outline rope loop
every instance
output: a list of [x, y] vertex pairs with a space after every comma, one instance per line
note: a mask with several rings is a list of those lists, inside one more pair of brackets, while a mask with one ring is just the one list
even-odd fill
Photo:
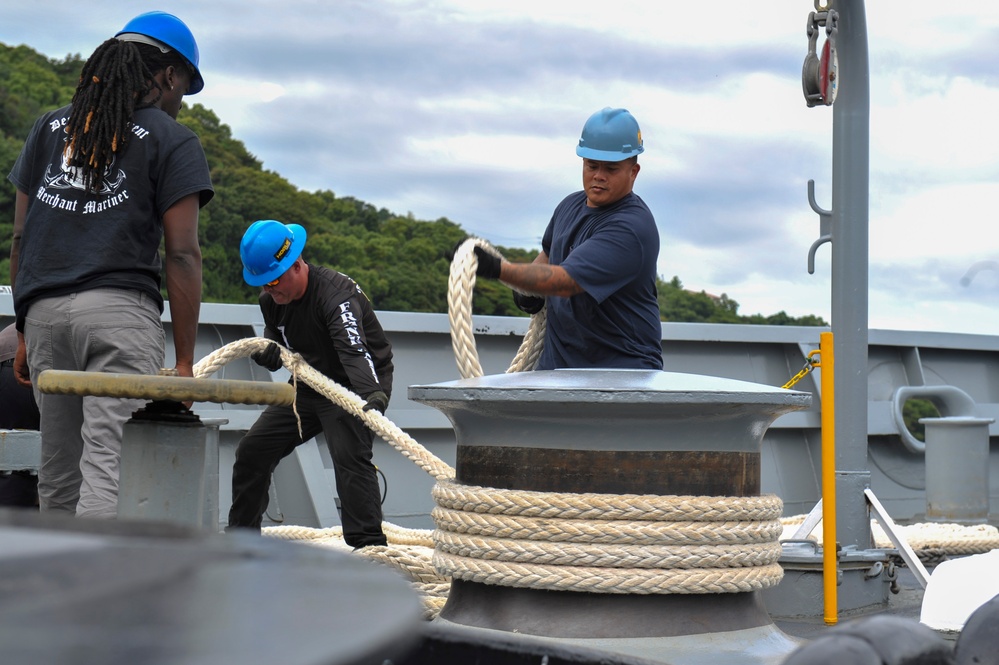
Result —
[[[453, 349], [461, 378], [483, 377], [483, 371], [480, 363], [472, 326], [473, 295], [478, 261], [473, 248], [480, 247], [491, 254], [502, 259], [502, 254], [486, 241], [480, 238], [471, 237], [462, 242], [455, 252], [450, 269], [447, 296], [450, 329]], [[527, 332], [510, 366], [506, 371], [508, 373], [533, 370], [543, 348], [547, 309], [543, 309], [532, 317]]]

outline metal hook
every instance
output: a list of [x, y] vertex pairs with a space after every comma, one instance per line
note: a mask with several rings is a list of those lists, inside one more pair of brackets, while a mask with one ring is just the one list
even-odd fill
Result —
[[831, 230], [831, 221], [832, 211], [821, 208], [817, 203], [815, 199], [815, 181], [811, 178], [807, 184], [808, 202], [813, 211], [819, 215], [820, 219], [820, 236], [811, 246], [808, 253], [808, 274], [814, 274], [814, 267], [816, 250], [824, 243], [832, 241]]

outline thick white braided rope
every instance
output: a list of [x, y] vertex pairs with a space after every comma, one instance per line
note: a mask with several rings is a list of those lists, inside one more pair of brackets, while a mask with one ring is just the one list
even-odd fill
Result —
[[433, 512], [435, 549], [434, 564], [438, 571], [453, 578], [507, 586], [623, 594], [686, 594], [739, 592], [768, 588], [778, 583], [783, 573], [776, 561], [780, 554], [779, 535], [783, 527], [776, 518], [766, 521], [664, 521], [620, 519], [566, 519], [450, 510], [437, 505]]
[[600, 567], [529, 565], [496, 562], [444, 554], [439, 550], [435, 550], [433, 561], [437, 570], [454, 578], [500, 586], [565, 591], [582, 591], [594, 593], [633, 594], [708, 594], [746, 592], [769, 588], [776, 585], [784, 574], [779, 564], [746, 568], [704, 569], [638, 569], [616, 570]]
[[665, 522], [599, 520], [554, 520], [517, 516], [498, 516], [447, 510], [436, 507], [432, 515], [438, 531], [475, 536], [488, 536], [518, 540], [534, 540], [546, 543], [559, 543], [564, 542], [615, 545], [621, 544], [656, 545], [707, 545], [728, 544], [732, 545], [776, 542], [782, 531], [779, 521], [759, 522], [701, 522], [697, 521]]
[[[390, 566], [404, 575], [409, 581], [411, 587], [418, 593], [423, 605], [425, 619], [430, 620], [436, 616], [446, 602], [451, 580], [437, 572], [432, 565], [433, 544], [428, 530], [409, 529], [385, 522], [382, 527], [389, 545], [368, 547], [358, 550], [358, 554], [374, 562]], [[348, 553], [353, 549], [343, 541], [342, 526], [323, 529], [282, 525], [263, 529], [262, 533], [268, 537], [298, 542]]]
[[442, 508], [469, 512], [565, 519], [592, 520], [702, 521], [767, 520], [779, 519], [782, 513], [782, 502], [779, 497], [768, 495], [753, 497], [719, 497], [656, 495], [618, 495], [591, 493], [536, 492], [523, 490], [507, 490], [464, 485], [445, 479], [440, 479], [432, 491], [435, 504]]
[[[610, 593], [727, 593], [767, 588], [779, 582], [782, 572], [779, 565], [782, 503], [778, 497], [713, 497], [581, 494], [511, 491], [454, 484], [454, 471], [381, 414], [363, 411], [363, 400], [310, 367], [298, 355], [281, 348], [282, 361], [292, 374], [352, 413], [404, 455], [438, 480], [434, 491], [436, 531], [404, 528], [383, 523], [389, 546], [363, 548], [359, 554], [405, 573], [423, 600], [426, 619], [433, 619], [445, 603], [451, 578], [518, 587]], [[472, 249], [477, 244], [498, 255], [484, 240], [464, 243], [457, 252], [448, 291], [453, 345], [463, 378], [482, 375], [471, 327], [471, 294], [477, 260]], [[328, 529], [283, 526], [264, 529], [265, 535], [348, 551], [339, 527]], [[254, 338], [237, 341], [207, 356], [195, 366], [195, 376], [207, 377], [232, 360], [265, 348], [269, 340]], [[508, 372], [533, 369], [543, 343], [545, 310], [532, 317], [531, 326]], [[942, 545], [952, 552], [970, 553], [992, 549], [998, 545], [994, 527], [988, 532], [928, 543], [924, 547]]]
[[[483, 377], [483, 371], [478, 357], [472, 324], [473, 297], [478, 261], [473, 248], [477, 245], [496, 257], [503, 257], [489, 242], [479, 238], [469, 238], [458, 247], [452, 261], [447, 294], [450, 327], [453, 349], [461, 378]], [[543, 348], [546, 317], [546, 307], [532, 317], [528, 330], [507, 372], [529, 371], [534, 368]]]
[[[999, 548], [999, 529], [989, 524], [969, 525], [924, 522], [905, 525], [896, 525], [900, 534], [911, 547], [919, 558], [938, 558], [941, 554], [949, 556], [963, 556], [988, 552]], [[884, 549], [893, 549], [894, 545], [877, 520], [871, 520], [871, 533], [875, 548]], [[805, 519], [805, 514], [781, 518], [785, 536], [789, 537]], [[807, 537], [822, 544], [822, 521], [820, 520]]]
[[437, 551], [453, 555], [493, 561], [508, 561], [535, 564], [616, 568], [680, 569], [699, 568], [737, 568], [766, 565], [776, 562], [781, 554], [781, 544], [775, 541], [757, 544], [715, 545], [695, 546], [630, 544], [594, 545], [583, 543], [563, 543], [556, 549], [547, 546], [547, 542], [486, 537], [459, 537], [449, 532], [438, 530], [433, 533]]
[[[783, 571], [776, 563], [782, 550], [775, 537], [780, 533], [781, 502], [774, 497], [750, 497], [744, 501], [723, 496], [719, 502], [703, 497], [581, 495], [485, 490], [439, 481], [434, 493], [437, 502], [434, 563], [438, 571], [459, 579], [515, 587], [602, 593], [649, 594], [734, 593], [768, 588], [779, 582]], [[751, 515], [769, 521], [755, 525], [729, 519]], [[461, 505], [474, 511], [449, 510], [441, 505]], [[586, 519], [594, 511], [604, 519]], [[587, 506], [587, 499], [594, 499], [598, 506]], [[689, 521], [698, 515], [704, 522]], [[537, 501], [546, 496], [552, 501]]]
[[[299, 355], [278, 344], [283, 364], [292, 374], [296, 381], [301, 380], [321, 394], [364, 422], [366, 426], [398, 450], [408, 459], [412, 460], [423, 470], [435, 478], [454, 478], [454, 471], [449, 465], [438, 458], [377, 410], [364, 411], [365, 401], [357, 395], [314, 369]], [[231, 360], [248, 356], [255, 351], [262, 350], [273, 342], [264, 338], [246, 338], [229, 344], [215, 351], [196, 363], [193, 374], [197, 379], [209, 376]]]

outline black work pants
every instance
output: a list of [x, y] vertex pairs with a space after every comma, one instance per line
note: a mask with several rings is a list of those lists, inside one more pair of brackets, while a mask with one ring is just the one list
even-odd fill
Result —
[[267, 507], [271, 475], [281, 459], [290, 454], [300, 444], [323, 432], [332, 458], [337, 491], [341, 505], [341, 518], [345, 542], [352, 547], [387, 544], [382, 529], [382, 514], [377, 474], [372, 461], [373, 435], [361, 421], [324, 397], [310, 391], [299, 391], [297, 405], [303, 436], [299, 438], [297, 418], [291, 406], [269, 406], [237, 445], [232, 481], [232, 503], [228, 521], [229, 527], [260, 528], [263, 514]]
[[[0, 362], [0, 429], [16, 429], [39, 430], [39, 413], [31, 388], [25, 387], [17, 383], [13, 369], [13, 359]], [[13, 506], [38, 508], [37, 476], [25, 471], [2, 471], [0, 475], [0, 506]]]
[[39, 430], [40, 416], [31, 388], [18, 384], [13, 369], [13, 360], [0, 362], [0, 429], [16, 429]]

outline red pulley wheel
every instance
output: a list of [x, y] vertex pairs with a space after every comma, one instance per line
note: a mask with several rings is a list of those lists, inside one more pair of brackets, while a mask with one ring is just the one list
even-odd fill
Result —
[[826, 40], [822, 49], [819, 70], [819, 90], [824, 104], [828, 105], [832, 105], [835, 100], [838, 89], [838, 60], [835, 49], [831, 47], [830, 41]]

